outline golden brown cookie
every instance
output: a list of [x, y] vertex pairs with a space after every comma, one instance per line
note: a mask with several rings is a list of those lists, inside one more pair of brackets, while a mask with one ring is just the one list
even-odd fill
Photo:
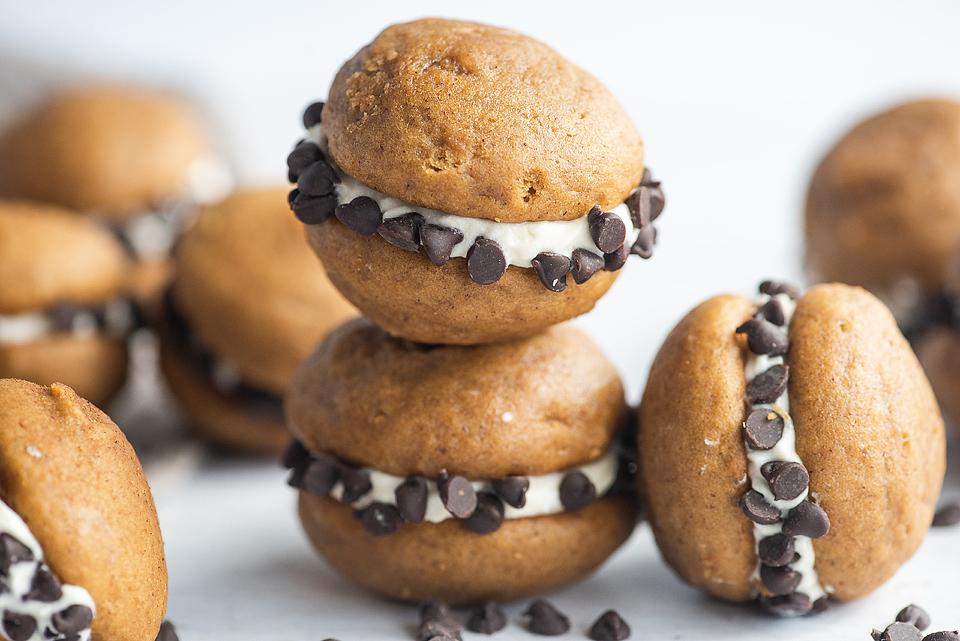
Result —
[[[92, 622], [93, 637], [105, 641], [154, 641], [167, 605], [167, 575], [161, 534], [151, 493], [132, 448], [114, 423], [107, 416], [60, 383], [47, 387], [7, 378], [0, 383], [0, 524], [8, 552], [5, 573], [34, 573], [35, 598], [65, 607], [52, 617], [52, 626], [64, 633], [88, 634], [90, 613], [96, 610]], [[22, 632], [32, 625], [42, 628], [44, 622], [28, 598], [15, 605], [5, 604], [4, 627], [8, 637], [12, 629]], [[66, 615], [63, 610], [72, 605], [77, 608]], [[38, 570], [35, 561], [46, 561]]]
[[819, 285], [798, 299], [793, 289], [765, 282], [759, 304], [737, 296], [715, 297], [696, 308], [672, 331], [654, 361], [639, 412], [639, 446], [641, 486], [651, 524], [663, 556], [684, 580], [722, 598], [741, 602], [759, 596], [767, 607], [778, 614], [801, 614], [817, 608], [823, 596], [845, 601], [863, 596], [883, 584], [915, 551], [929, 527], [946, 465], [943, 425], [929, 384], [888, 309], [864, 290], [844, 285]]

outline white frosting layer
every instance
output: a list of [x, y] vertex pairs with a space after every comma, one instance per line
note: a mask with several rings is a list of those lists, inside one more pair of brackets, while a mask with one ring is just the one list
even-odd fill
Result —
[[[755, 450], [746, 445], [748, 472], [752, 489], [760, 493], [766, 501], [780, 509], [782, 517], [786, 517], [790, 510], [808, 498], [809, 489], [790, 501], [775, 499], [769, 484], [762, 474], [761, 469], [764, 464], [773, 461], [802, 463], [796, 448], [796, 436], [793, 422], [789, 414], [789, 385], [774, 404], [754, 405], [758, 408], [768, 408], [780, 415], [784, 421], [783, 434], [778, 443], [770, 450]], [[806, 595], [813, 601], [825, 596], [826, 592], [820, 583], [815, 567], [815, 554], [811, 537], [795, 536], [795, 550], [800, 558], [789, 566], [802, 574], [802, 580], [796, 591]], [[756, 355], [749, 351], [745, 370], [747, 382], [771, 367], [785, 362], [783, 356]], [[782, 532], [783, 519], [779, 523], [768, 525], [754, 523], [754, 534], [757, 545], [764, 538]], [[789, 327], [795, 308], [795, 302], [785, 294], [779, 294], [775, 297], [783, 308], [786, 321], [784, 326]], [[761, 295], [757, 305], [761, 306], [772, 298], [767, 295]], [[759, 582], [759, 560], [753, 577]]]
[[[565, 509], [560, 501], [559, 487], [566, 473], [576, 470], [582, 472], [593, 484], [599, 497], [607, 493], [613, 485], [617, 476], [619, 457], [616, 448], [612, 448], [605, 456], [587, 465], [567, 470], [536, 476], [528, 476], [529, 484], [525, 505], [518, 509], [505, 503], [504, 519], [513, 519], [563, 513]], [[396, 504], [395, 491], [406, 479], [368, 468], [364, 468], [369, 474], [372, 490], [350, 505], [357, 510], [376, 502]], [[444, 507], [435, 483], [428, 483], [428, 494], [425, 521], [436, 523], [453, 517]], [[473, 488], [478, 492], [493, 493], [492, 481], [472, 481]], [[331, 491], [330, 496], [339, 501], [343, 498], [343, 485], [338, 481]]]
[[[496, 241], [503, 252], [508, 265], [530, 268], [532, 260], [541, 252], [551, 252], [570, 257], [575, 249], [583, 249], [601, 255], [590, 234], [587, 214], [573, 220], [508, 223], [486, 219], [461, 216], [414, 205], [378, 192], [338, 170], [341, 181], [336, 187], [337, 196], [340, 203], [347, 203], [360, 196], [366, 196], [377, 202], [385, 220], [413, 212], [421, 214], [427, 223], [457, 229], [463, 233], [463, 240], [454, 246], [450, 257], [465, 257], [477, 238], [482, 237]], [[622, 219], [626, 228], [626, 245], [631, 246], [636, 240], [640, 230], [634, 226], [627, 204], [622, 203], [609, 211]], [[308, 139], [326, 149], [326, 141], [319, 124], [309, 130]]]
[[[32, 342], [57, 333], [68, 333], [77, 337], [87, 337], [95, 335], [99, 331], [99, 325], [92, 310], [81, 310], [73, 320], [72, 326], [67, 332], [57, 329], [54, 322], [45, 311], [38, 311], [12, 315], [0, 315], [0, 344], [22, 344]], [[129, 301], [122, 299], [114, 299], [106, 303], [104, 309], [105, 333], [113, 337], [121, 338], [127, 335], [133, 327], [134, 321]]]
[[[37, 623], [37, 629], [27, 641], [48, 641], [43, 632], [48, 629], [53, 630], [52, 619], [53, 615], [73, 605], [86, 606], [95, 614], [96, 610], [94, 602], [88, 591], [79, 586], [63, 584], [61, 598], [54, 602], [47, 603], [32, 600], [26, 601], [22, 598], [31, 590], [31, 582], [38, 563], [44, 560], [42, 548], [22, 518], [4, 502], [0, 500], [0, 532], [10, 535], [32, 551], [34, 559], [12, 564], [7, 577], [0, 577], [7, 589], [0, 591], [0, 612], [12, 612], [33, 617]], [[79, 634], [80, 641], [89, 641], [92, 632], [88, 629]], [[0, 624], [0, 638], [8, 639]]]

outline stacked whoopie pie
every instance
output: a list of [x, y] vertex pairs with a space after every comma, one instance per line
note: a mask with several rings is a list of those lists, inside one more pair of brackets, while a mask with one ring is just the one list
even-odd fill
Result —
[[303, 117], [308, 133], [288, 157], [289, 178], [298, 184], [288, 199], [335, 286], [369, 318], [352, 321], [333, 332], [301, 367], [286, 397], [287, 422], [296, 439], [284, 458], [300, 494], [300, 517], [314, 545], [337, 570], [370, 589], [407, 601], [434, 598], [460, 603], [519, 598], [572, 582], [594, 569], [628, 537], [635, 523], [634, 501], [616, 493], [622, 470], [618, 435], [626, 414], [622, 385], [613, 367], [580, 331], [557, 323], [589, 310], [615, 279], [630, 253], [649, 258], [655, 241], [653, 222], [663, 209], [663, 193], [643, 165], [643, 143], [626, 114], [604, 86], [542, 44], [512, 31], [467, 22], [429, 19], [388, 27], [341, 68], [324, 103], [310, 105]]

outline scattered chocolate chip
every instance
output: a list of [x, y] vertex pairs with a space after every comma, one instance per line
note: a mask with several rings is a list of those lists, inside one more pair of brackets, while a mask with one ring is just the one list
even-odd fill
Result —
[[45, 565], [38, 563], [30, 585], [30, 590], [24, 596], [24, 600], [30, 600], [48, 603], [54, 602], [60, 599], [62, 595], [62, 590], [60, 582]]
[[820, 538], [828, 533], [830, 525], [829, 519], [825, 511], [818, 505], [808, 500], [805, 500], [792, 509], [784, 520], [782, 533], [792, 536], [807, 536], [814, 539]]
[[337, 176], [329, 165], [323, 160], [318, 160], [304, 169], [299, 175], [297, 182], [297, 188], [301, 194], [312, 197], [319, 196], [326, 196], [334, 193], [334, 187], [337, 181]]
[[555, 292], [561, 292], [565, 290], [567, 285], [566, 278], [566, 274], [570, 271], [571, 261], [568, 257], [552, 252], [541, 252], [531, 261], [531, 265], [542, 283], [549, 290]]
[[504, 519], [504, 504], [496, 495], [489, 493], [480, 493], [476, 497], [477, 501], [476, 506], [472, 514], [464, 520], [464, 524], [467, 529], [477, 534], [488, 534], [498, 530]]
[[813, 605], [807, 595], [798, 592], [794, 592], [790, 594], [776, 596], [764, 599], [761, 602], [766, 611], [771, 614], [782, 617], [790, 617], [801, 616], [812, 611]]
[[911, 624], [900, 622], [895, 622], [885, 628], [880, 637], [881, 641], [921, 641], [923, 636], [921, 631]]
[[32, 550], [7, 532], [0, 535], [0, 574], [6, 574], [12, 564], [26, 561], [34, 561], [34, 555]]
[[793, 593], [799, 585], [802, 579], [802, 574], [787, 566], [774, 567], [776, 566], [761, 565], [760, 570], [760, 577], [761, 581], [766, 588], [775, 595], [781, 596]]
[[752, 521], [759, 524], [769, 525], [779, 522], [781, 517], [780, 510], [766, 501], [762, 494], [752, 489], [744, 494], [740, 499], [739, 506], [745, 515]]
[[768, 321], [778, 326], [784, 326], [786, 322], [786, 314], [782, 304], [778, 299], [772, 298], [762, 305], [758, 310], [759, 315]]
[[823, 596], [814, 601], [812, 605], [811, 612], [814, 613], [821, 613], [830, 609], [832, 606], [831, 602], [828, 596]]
[[421, 624], [428, 621], [439, 621], [444, 623], [447, 627], [452, 629], [458, 633], [462, 627], [458, 618], [448, 605], [442, 601], [435, 599], [431, 599], [421, 604], [419, 608], [419, 615]]
[[647, 259], [651, 258], [653, 254], [653, 250], [656, 240], [656, 231], [652, 224], [648, 223], [639, 229], [638, 235], [630, 250], [630, 253], [638, 256], [643, 259]]
[[302, 119], [304, 128], [309, 129], [314, 126], [321, 123], [322, 111], [325, 103], [321, 101], [317, 101], [307, 106], [303, 113]]
[[795, 550], [795, 543], [793, 538], [780, 533], [765, 537], [758, 542], [758, 556], [761, 562], [767, 566], [774, 567], [782, 567], [787, 565], [794, 560]]
[[914, 604], [910, 604], [902, 609], [895, 617], [895, 621], [906, 623], [913, 625], [922, 632], [930, 627], [931, 621], [929, 614], [922, 608]]
[[589, 478], [579, 470], [566, 473], [561, 481], [559, 488], [560, 502], [567, 511], [575, 511], [584, 508], [595, 500], [597, 496], [596, 488]]
[[629, 637], [631, 633], [630, 627], [615, 610], [607, 610], [592, 624], [589, 630], [588, 636], [595, 641], [623, 641]]
[[453, 247], [463, 240], [463, 234], [460, 230], [432, 224], [424, 224], [420, 230], [420, 239], [427, 257], [437, 266], [441, 266], [449, 261]]
[[37, 629], [37, 622], [35, 618], [26, 614], [21, 614], [7, 610], [3, 612], [2, 624], [5, 635], [12, 641], [26, 641], [32, 637]]
[[356, 501], [368, 493], [372, 488], [369, 472], [340, 462], [337, 467], [339, 473], [340, 481], [343, 487], [342, 502], [350, 504]]
[[743, 432], [744, 438], [750, 448], [756, 450], [768, 450], [773, 448], [782, 438], [785, 423], [782, 416], [771, 409], [759, 408], [751, 411], [743, 425]]
[[791, 284], [779, 281], [766, 280], [762, 282], [759, 287], [759, 293], [771, 296], [775, 296], [779, 294], [785, 294], [792, 299], [798, 299], [801, 293], [799, 288]]
[[808, 489], [809, 483], [809, 475], [806, 469], [802, 464], [795, 462], [770, 461], [761, 467], [761, 473], [768, 483], [775, 499], [787, 501], [795, 499]]
[[310, 197], [300, 193], [298, 191], [297, 195], [293, 197], [291, 204], [291, 208], [298, 220], [307, 225], [319, 224], [329, 219], [335, 212], [337, 205], [337, 197], [333, 195], [314, 197]]
[[52, 615], [51, 620], [54, 628], [59, 632], [66, 635], [78, 633], [90, 627], [93, 619], [93, 613], [91, 609], [82, 605], [72, 605]]
[[455, 476], [441, 475], [437, 482], [439, 494], [445, 508], [456, 518], [465, 519], [471, 516], [477, 507], [477, 495], [471, 483], [465, 478], [461, 476]]
[[418, 252], [420, 245], [420, 229], [423, 223], [423, 215], [413, 212], [384, 220], [380, 225], [377, 232], [385, 241], [405, 251]]
[[379, 502], [374, 502], [369, 505], [360, 511], [360, 520], [366, 530], [373, 536], [382, 536], [392, 534], [398, 531], [402, 525], [403, 519], [397, 507], [390, 504]]
[[527, 629], [532, 633], [545, 636], [555, 636], [566, 633], [570, 628], [569, 618], [558, 610], [550, 603], [542, 599], [537, 599], [529, 605], [523, 616]]
[[932, 524], [935, 527], [945, 527], [954, 526], [960, 524], [960, 501], [952, 501], [940, 507], [935, 514]]
[[786, 390], [789, 378], [789, 366], [782, 364], [772, 366], [763, 372], [756, 375], [752, 380], [747, 383], [746, 390], [747, 401], [751, 404], [759, 404], [774, 403]]
[[499, 280], [506, 270], [507, 265], [505, 257], [500, 246], [496, 241], [482, 237], [478, 237], [466, 255], [467, 265], [467, 271], [471, 279], [475, 282], [482, 285], [489, 285]]
[[493, 481], [492, 486], [497, 495], [506, 503], [515, 508], [521, 508], [525, 506], [526, 502], [526, 492], [528, 491], [530, 483], [528, 478], [524, 476], [508, 476]]
[[155, 641], [180, 641], [174, 626], [170, 621], [163, 621]]
[[322, 151], [319, 146], [312, 142], [302, 141], [296, 145], [287, 157], [286, 161], [291, 182], [295, 182], [303, 170], [314, 163], [324, 158]]
[[425, 620], [419, 625], [416, 637], [417, 641], [462, 641], [459, 624], [454, 627], [445, 621], [437, 620]]
[[382, 221], [382, 213], [376, 201], [366, 196], [358, 196], [349, 202], [338, 205], [334, 210], [334, 214], [341, 223], [362, 236], [370, 236], [376, 233]]
[[403, 519], [410, 523], [419, 523], [424, 521], [428, 495], [428, 486], [425, 478], [418, 476], [409, 477], [395, 489], [395, 497], [398, 510]]
[[736, 329], [736, 334], [746, 334], [750, 351], [758, 355], [782, 356], [788, 352], [788, 338], [785, 330], [764, 319], [752, 318]]
[[588, 226], [591, 237], [598, 248], [604, 253], [614, 252], [623, 245], [626, 239], [626, 228], [622, 220], [615, 214], [602, 211], [599, 206], [594, 206], [588, 214]]
[[922, 641], [960, 641], [960, 631], [938, 631], [924, 636]]
[[495, 602], [490, 601], [472, 609], [469, 614], [466, 623], [466, 628], [472, 632], [491, 635], [503, 629], [507, 623], [507, 619], [504, 613]]
[[598, 271], [604, 268], [605, 262], [603, 257], [587, 250], [579, 248], [572, 252], [571, 268], [570, 270], [574, 280], [578, 284], [582, 284], [588, 280]]
[[281, 463], [285, 469], [293, 469], [307, 462], [310, 457], [310, 453], [299, 440], [294, 439], [288, 446], [281, 457]]
[[630, 249], [626, 244], [616, 251], [604, 254], [604, 271], [618, 271], [623, 267], [630, 253]]
[[314, 457], [311, 457], [306, 465], [296, 468], [291, 476], [290, 484], [312, 494], [319, 496], [327, 496], [340, 477], [340, 470], [337, 461], [331, 456], [324, 454], [319, 454]]

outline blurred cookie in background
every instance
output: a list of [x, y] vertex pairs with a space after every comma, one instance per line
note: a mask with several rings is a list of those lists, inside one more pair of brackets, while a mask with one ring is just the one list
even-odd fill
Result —
[[289, 213], [283, 188], [242, 189], [216, 205], [205, 208], [183, 235], [175, 253], [175, 276], [165, 299], [165, 317], [161, 334], [161, 366], [173, 393], [195, 427], [216, 442], [237, 449], [266, 454], [281, 452], [290, 438], [284, 425], [281, 398], [301, 361], [309, 355], [327, 332], [356, 313], [329, 282], [318, 259], [307, 246], [301, 225]]

